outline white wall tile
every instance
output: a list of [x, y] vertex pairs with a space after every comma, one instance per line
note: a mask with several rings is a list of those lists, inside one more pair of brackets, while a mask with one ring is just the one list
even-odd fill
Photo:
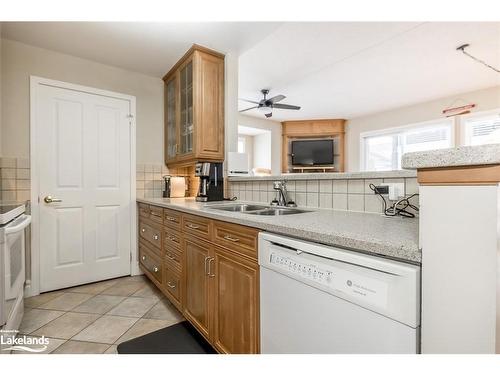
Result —
[[19, 169], [19, 167], [16, 171], [17, 180], [18, 179], [24, 179], [29, 180], [30, 178], [30, 169]]
[[348, 210], [351, 211], [364, 211], [364, 197], [366, 196], [359, 194], [348, 194]]
[[332, 196], [333, 202], [333, 209], [343, 210], [347, 210], [348, 205], [347, 204], [347, 194], [341, 193], [337, 194], [335, 192]]
[[295, 203], [300, 207], [306, 207], [307, 205], [307, 197], [306, 193], [298, 192], [296, 192], [295, 195]]
[[3, 156], [0, 160], [0, 167], [5, 168], [16, 168], [16, 158], [4, 157]]
[[319, 189], [320, 193], [332, 193], [333, 191], [333, 185], [332, 180], [320, 180], [319, 185]]
[[320, 193], [319, 196], [319, 207], [322, 208], [330, 209], [333, 208], [333, 194], [329, 193]]
[[287, 186], [287, 190], [290, 191], [296, 191], [296, 182], [294, 181], [287, 181], [286, 186]]
[[333, 180], [333, 192], [336, 193], [347, 193], [347, 180]]
[[306, 192], [307, 190], [307, 181], [305, 180], [297, 180], [299, 181], [295, 181], [295, 191], [298, 192]]
[[16, 191], [2, 191], [2, 200], [5, 201], [13, 201], [17, 200], [16, 195]]
[[348, 185], [347, 192], [350, 194], [364, 194], [364, 180], [348, 180]]
[[306, 195], [307, 203], [306, 201], [306, 206], [308, 207], [317, 208], [319, 205], [319, 193], [315, 192], [307, 192]]
[[268, 203], [269, 203], [268, 200], [268, 195], [267, 191], [260, 191], [259, 194], [259, 202]]
[[408, 195], [415, 194], [419, 192], [419, 186], [416, 178], [406, 178], [405, 181], [405, 186], [406, 184], [405, 190], [405, 194]]
[[319, 192], [319, 181], [317, 180], [308, 180], [306, 183], [306, 191], [309, 192]]
[[383, 205], [382, 200], [379, 196], [375, 195], [366, 195], [364, 196], [365, 202], [365, 206], [364, 208], [366, 212], [381, 213], [383, 213]]
[[30, 169], [30, 160], [27, 158], [17, 158], [16, 164], [17, 168], [26, 169]]
[[383, 179], [367, 179], [365, 180], [364, 181], [364, 193], [367, 194], [375, 194], [372, 192], [374, 191], [370, 189], [370, 184], [372, 184], [376, 186], [383, 183]]

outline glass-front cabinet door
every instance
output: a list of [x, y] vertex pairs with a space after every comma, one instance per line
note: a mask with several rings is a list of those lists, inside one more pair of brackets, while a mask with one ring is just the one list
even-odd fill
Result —
[[180, 129], [179, 140], [180, 146], [178, 151], [180, 155], [189, 154], [193, 152], [193, 136], [194, 132], [193, 113], [193, 61], [191, 60], [181, 69], [180, 74]]
[[176, 80], [175, 74], [172, 79], [166, 83], [166, 145], [167, 161], [175, 159], [177, 152], [177, 136], [176, 119], [177, 115], [176, 100]]

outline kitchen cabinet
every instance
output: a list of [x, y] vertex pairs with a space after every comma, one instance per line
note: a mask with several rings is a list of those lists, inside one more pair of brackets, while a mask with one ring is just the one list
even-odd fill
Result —
[[[211, 219], [170, 209], [139, 203], [139, 246], [140, 266], [148, 278], [152, 280], [203, 336], [221, 353], [260, 353], [259, 321], [259, 269], [257, 261], [258, 230], [243, 226]], [[157, 248], [155, 237], [161, 235], [161, 249]], [[158, 232], [159, 218], [162, 218], [162, 230]]]
[[176, 167], [189, 165], [196, 161], [224, 161], [224, 55], [201, 46], [193, 45], [189, 51], [184, 55], [164, 77], [165, 87], [165, 162], [170, 167]]

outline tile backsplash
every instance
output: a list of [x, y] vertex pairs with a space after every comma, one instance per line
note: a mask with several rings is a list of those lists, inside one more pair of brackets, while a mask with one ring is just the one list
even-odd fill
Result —
[[[287, 180], [287, 187], [290, 198], [294, 200], [299, 207], [322, 208], [366, 212], [382, 213], [383, 205], [381, 198], [373, 193], [369, 187], [372, 183], [376, 185], [383, 182], [404, 183], [406, 197], [418, 192], [417, 178], [410, 178], [350, 179]], [[231, 197], [236, 197], [240, 200], [263, 203], [269, 203], [276, 196], [272, 181], [264, 181], [254, 180], [252, 181], [229, 181], [228, 192]], [[411, 199], [412, 203], [418, 206], [418, 196]]]
[[161, 198], [164, 189], [163, 176], [168, 174], [169, 172], [168, 168], [161, 164], [137, 164], [136, 169], [136, 190], [137, 198]]
[[3, 201], [25, 201], [30, 200], [30, 190], [31, 186], [30, 175], [30, 163], [28, 158], [1, 157], [0, 160], [0, 183], [1, 187], [0, 192], [0, 199]]

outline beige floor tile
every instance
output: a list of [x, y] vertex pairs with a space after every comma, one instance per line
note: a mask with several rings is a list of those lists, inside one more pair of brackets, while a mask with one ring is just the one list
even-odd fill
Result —
[[82, 303], [72, 310], [78, 312], [92, 313], [99, 314], [104, 314], [106, 313], [125, 299], [127, 297], [119, 296], [97, 295]]
[[52, 321], [34, 332], [32, 334], [39, 336], [45, 336], [63, 339], [69, 339], [92, 323], [101, 316], [97, 314], [95, 314], [69, 312]]
[[69, 311], [73, 309], [77, 306], [89, 299], [93, 296], [92, 294], [74, 293], [65, 293], [59, 296], [52, 300], [38, 307], [41, 309], [47, 309], [56, 310]]
[[122, 279], [125, 280], [128, 282], [149, 282], [149, 281], [146, 276], [142, 275], [138, 275], [134, 276], [130, 276]]
[[181, 314], [168, 300], [164, 299], [159, 301], [156, 305], [143, 316], [145, 318], [154, 319], [158, 319], [171, 321], [176, 323], [185, 320]]
[[119, 281], [114, 285], [100, 293], [106, 295], [111, 295], [124, 296], [128, 297], [144, 287], [146, 283], [139, 281]]
[[156, 331], [174, 324], [173, 322], [163, 320], [149, 319], [139, 319], [128, 331], [115, 342], [115, 344], [119, 344], [125, 341], [127, 341], [137, 337], [145, 335], [154, 331]]
[[43, 293], [37, 296], [26, 298], [24, 300], [24, 306], [28, 308], [35, 308], [52, 300], [62, 295], [65, 292], [58, 291], [53, 292]]
[[53, 354], [102, 354], [108, 349], [110, 345], [106, 344], [89, 342], [85, 342], [69, 340], [67, 341], [53, 352]]
[[117, 345], [112, 345], [103, 353], [106, 354], [118, 354], [117, 349]]
[[156, 304], [157, 300], [158, 299], [135, 297], [129, 297], [108, 312], [107, 315], [114, 315], [130, 317], [142, 317], [146, 313]]
[[[49, 341], [46, 349], [42, 352], [38, 352], [18, 351], [13, 351], [12, 354], [48, 354], [52, 352], [64, 343], [67, 341], [63, 339], [51, 338], [47, 338]], [[29, 337], [35, 337], [31, 335], [26, 335]]]
[[157, 300], [162, 299], [164, 298], [164, 294], [153, 284], [148, 284], [133, 294], [132, 297], [139, 297], [152, 298]]
[[132, 318], [106, 315], [97, 320], [74, 337], [73, 340], [87, 341], [112, 344], [130, 328], [138, 319], [136, 318]]
[[67, 292], [78, 293], [95, 294], [93, 295], [98, 294], [105, 290], [114, 285], [119, 281], [115, 279], [111, 279], [113, 280], [108, 280], [100, 282], [83, 285], [71, 288], [64, 290]]
[[65, 313], [62, 311], [46, 310], [36, 309], [32, 309], [25, 312], [19, 329], [20, 333], [31, 333], [36, 330], [53, 320], [59, 317]]

